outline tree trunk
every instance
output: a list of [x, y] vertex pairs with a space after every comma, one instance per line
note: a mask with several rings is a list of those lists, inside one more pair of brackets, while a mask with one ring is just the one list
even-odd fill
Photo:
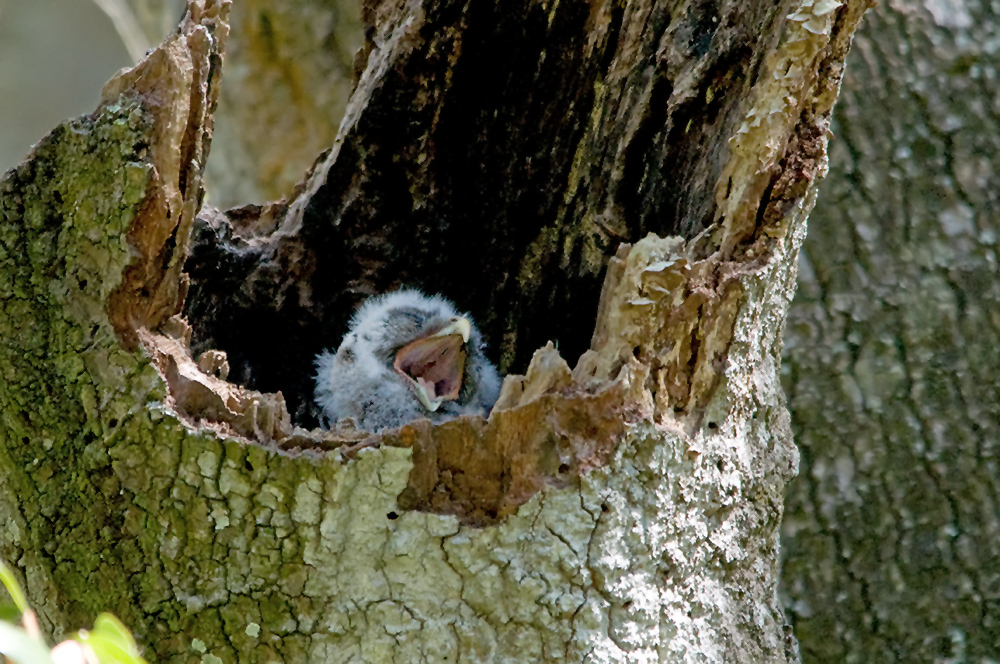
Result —
[[[318, 156], [333, 143], [355, 76], [355, 55], [362, 43], [361, 0], [242, 0], [231, 7], [232, 36], [227, 46], [226, 83], [220, 90], [213, 141], [213, 153], [205, 175], [210, 204], [221, 207], [277, 199], [291, 191]], [[162, 37], [172, 31], [186, 4], [183, 0], [96, 0], [109, 16], [136, 61]]]
[[1000, 270], [997, 266], [1000, 143], [997, 98], [996, 8], [974, 3], [933, 4], [883, 2], [859, 32], [834, 125], [831, 175], [813, 217], [801, 261], [799, 293], [790, 313], [786, 339], [785, 382], [803, 466], [788, 496], [784, 535], [783, 591], [806, 662], [945, 661], [995, 661], [1000, 658], [1000, 530], [996, 450], [1000, 437]]
[[319, 154], [333, 144], [354, 81], [355, 55], [363, 40], [359, 0], [282, 0], [242, 0], [232, 6], [232, 34], [227, 53], [225, 81], [221, 91], [212, 158], [205, 169], [210, 204], [221, 207], [278, 199], [290, 193]]
[[[797, 661], [777, 596], [777, 540], [784, 490], [798, 463], [778, 379], [781, 333], [795, 278], [795, 260], [825, 161], [827, 125], [848, 44], [866, 3], [633, 3], [387, 2], [366, 6], [365, 64], [334, 145], [287, 201], [223, 213], [198, 210], [229, 12], [225, 0], [197, 0], [178, 32], [135, 69], [111, 81], [98, 112], [60, 127], [0, 183], [0, 417], [0, 555], [18, 565], [46, 629], [58, 636], [112, 607], [162, 661], [667, 661]], [[478, 319], [505, 371], [514, 370], [490, 419], [468, 416], [435, 427], [423, 419], [378, 438], [344, 428], [306, 431], [312, 356], [337, 342], [350, 311], [363, 297], [404, 283], [447, 294]], [[549, 340], [578, 362], [573, 370], [563, 361]]]

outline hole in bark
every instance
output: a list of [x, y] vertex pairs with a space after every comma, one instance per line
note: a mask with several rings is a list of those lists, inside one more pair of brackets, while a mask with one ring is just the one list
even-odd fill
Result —
[[79, 286], [80, 290], [84, 290], [87, 286], [88, 282], [86, 279], [83, 279], [79, 281]]
[[[473, 317], [483, 335], [488, 357], [505, 374], [525, 372], [533, 352], [552, 338], [571, 363], [588, 348], [605, 268], [621, 242], [635, 242], [650, 232], [701, 231], [704, 219], [714, 217], [715, 186], [729, 147], [706, 150], [704, 136], [731, 136], [732, 132], [714, 124], [723, 109], [717, 99], [706, 114], [704, 96], [678, 106], [672, 103], [675, 75], [668, 64], [700, 71], [704, 64], [647, 62], [650, 94], [634, 112], [640, 123], [624, 150], [621, 181], [595, 183], [596, 190], [607, 190], [613, 215], [593, 229], [578, 233], [553, 223], [567, 205], [566, 189], [588, 122], [596, 81], [611, 67], [630, 20], [626, 2], [610, 2], [603, 44], [591, 53], [591, 10], [586, 3], [551, 12], [533, 4], [527, 14], [514, 16], [495, 5], [470, 5], [454, 28], [461, 38], [460, 58], [425, 58], [421, 46], [401, 52], [385, 71], [413, 73], [406, 76], [391, 74], [371, 91], [349, 140], [325, 156], [295, 199], [219, 212], [203, 208], [194, 224], [185, 272], [191, 277], [183, 314], [190, 325], [192, 355], [213, 349], [227, 353], [232, 383], [265, 393], [281, 393], [292, 424], [311, 430], [321, 424], [313, 398], [316, 355], [339, 346], [354, 311], [368, 296], [407, 287], [444, 295]], [[710, 53], [718, 14], [710, 1], [704, 0], [685, 18], [659, 7], [647, 23], [657, 43], [676, 19], [692, 23], [677, 34], [683, 46]], [[695, 89], [724, 88], [723, 82], [746, 79], [740, 54], [706, 60], [711, 67]], [[577, 225], [587, 207], [582, 198], [571, 205], [572, 222]], [[447, 77], [446, 95], [426, 96]], [[738, 107], [744, 95], [724, 95]], [[722, 117], [734, 126], [744, 117]], [[427, 99], [419, 104], [399, 103], [407, 99]], [[163, 253], [173, 254], [169, 238]], [[679, 182], [676, 173], [693, 173]]]
[[398, 518], [398, 514], [396, 512], [392, 511], [387, 514], [387, 518], [390, 520], [395, 520]]
[[[312, 400], [315, 355], [339, 345], [355, 308], [370, 295], [410, 287], [446, 296], [475, 320], [485, 342], [487, 355], [503, 373], [524, 373], [533, 352], [553, 338], [571, 362], [588, 348], [603, 274], [600, 256], [580, 271], [559, 269], [561, 251], [568, 250], [567, 264], [580, 265], [594, 238], [589, 233], [541, 249], [540, 284], [518, 282], [539, 230], [550, 226], [564, 204], [565, 186], [587, 123], [575, 121], [580, 109], [591, 108], [602, 57], [612, 57], [625, 7], [612, 8], [606, 55], [580, 62], [587, 49], [590, 12], [587, 4], [552, 13], [535, 5], [523, 16], [486, 3], [461, 11], [461, 58], [393, 62], [389, 72], [421, 72], [378, 86], [349, 142], [339, 149], [325, 182], [317, 178], [294, 225], [282, 226], [289, 205], [247, 206], [221, 214], [203, 210], [195, 224], [186, 271], [191, 278], [184, 314], [193, 329], [192, 354], [214, 349], [227, 352], [233, 382], [260, 392], [282, 392], [293, 424], [310, 429], [319, 425], [319, 413]], [[400, 99], [421, 99], [447, 75], [447, 94], [426, 104], [400, 104]], [[606, 252], [612, 256], [619, 242], [639, 239], [621, 235]], [[423, 165], [410, 162], [419, 151]]]
[[[586, 120], [601, 70], [613, 66], [618, 39], [625, 39], [626, 4], [616, 0], [611, 7], [604, 48], [584, 63], [577, 56], [588, 51], [591, 10], [586, 3], [552, 14], [534, 4], [525, 17], [473, 2], [461, 21], [461, 57], [428, 59], [419, 45], [386, 63], [390, 78], [371, 87], [349, 140], [338, 145], [291, 201], [220, 212], [204, 209], [195, 222], [181, 293], [186, 323], [148, 328], [195, 357], [213, 349], [227, 354], [231, 384], [209, 356], [203, 364], [163, 349], [162, 369], [194, 424], [217, 423], [220, 431], [295, 450], [341, 448], [348, 459], [364, 446], [391, 445], [412, 449], [415, 469], [409, 481], [415, 509], [472, 514], [477, 523], [505, 515], [547, 482], [565, 486], [564, 474], [602, 467], [620, 437], [624, 420], [639, 417], [650, 399], [635, 399], [650, 373], [635, 370], [628, 355], [653, 357], [649, 339], [621, 333], [611, 355], [584, 381], [568, 368], [548, 385], [514, 385], [509, 406], [488, 422], [473, 417], [431, 429], [423, 419], [374, 439], [334, 440], [292, 428], [319, 425], [313, 394], [316, 354], [339, 346], [356, 308], [371, 295], [408, 287], [445, 295], [476, 321], [492, 359], [503, 373], [525, 373], [533, 352], [552, 338], [572, 364], [589, 345], [603, 275], [620, 241], [634, 242], [652, 230], [662, 235], [701, 230], [714, 211], [715, 183], [729, 153], [701, 139], [733, 135], [723, 126], [743, 119], [725, 115], [720, 96], [705, 109], [705, 97], [672, 103], [674, 85], [692, 64], [644, 57], [640, 77], [652, 86], [642, 108], [631, 109], [639, 123], [621, 158], [622, 177], [594, 184], [613, 211], [597, 225], [580, 225], [589, 209], [583, 198], [567, 203], [566, 187], [588, 125]], [[715, 60], [708, 79], [692, 82], [692, 91], [722, 89], [721, 82], [746, 79], [738, 54]], [[676, 33], [697, 51], [712, 52], [713, 4], [701, 0], [694, 29]], [[674, 18], [664, 6], [648, 22], [652, 34], [663, 36]], [[625, 366], [618, 394], [598, 391]], [[169, 236], [160, 253], [171, 257], [186, 238]], [[441, 99], [427, 94], [446, 74], [449, 82]], [[608, 168], [593, 154], [595, 176], [605, 177]], [[156, 281], [140, 293], [146, 301], [157, 295]], [[671, 398], [655, 403], [661, 416]], [[468, 445], [486, 439], [491, 447]]]
[[115, 418], [113, 418], [109, 420], [109, 428], [113, 428], [117, 427], [119, 421]]
[[669, 220], [666, 225], [674, 226], [676, 217], [664, 211], [662, 192], [650, 191], [650, 183], [659, 183], [664, 139], [663, 133], [670, 111], [668, 102], [673, 92], [673, 83], [662, 69], [657, 69], [652, 75], [650, 98], [647, 113], [643, 115], [632, 139], [625, 148], [621, 180], [627, 185], [619, 187], [619, 203], [624, 211], [624, 217], [635, 222], [640, 236], [650, 231], [658, 225], [649, 222], [649, 217]]
[[251, 471], [251, 473], [254, 469], [252, 464], [248, 458], [244, 462], [244, 467], [247, 471]]

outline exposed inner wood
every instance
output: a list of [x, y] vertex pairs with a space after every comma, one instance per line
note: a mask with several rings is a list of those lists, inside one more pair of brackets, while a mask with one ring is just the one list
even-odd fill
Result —
[[[816, 93], [836, 85], [837, 65], [861, 9], [847, 6], [832, 17], [832, 41], [817, 39], [805, 46], [800, 98], [817, 100], [764, 129], [772, 154], [766, 164], [733, 148], [752, 114], [747, 107], [762, 64], [774, 55], [788, 3], [689, 3], [675, 9], [610, 3], [544, 12], [533, 2], [516, 11], [477, 3], [435, 12], [411, 2], [398, 6], [373, 27], [367, 59], [337, 141], [286, 201], [222, 212], [206, 209], [192, 217], [201, 197], [199, 174], [161, 167], [183, 185], [152, 193], [152, 203], [175, 194], [176, 204], [154, 208], [163, 228], [144, 245], [136, 269], [150, 274], [109, 306], [126, 342], [141, 342], [170, 387], [170, 405], [185, 422], [292, 454], [336, 451], [346, 459], [374, 444], [412, 447], [415, 466], [400, 506], [452, 514], [477, 525], [505, 517], [545, 484], [559, 484], [607, 462], [626, 426], [643, 418], [688, 433], [702, 426], [702, 410], [725, 369], [733, 322], [744, 295], [743, 280], [767, 261], [769, 246], [783, 237], [787, 216], [821, 172], [831, 96]], [[491, 418], [466, 417], [437, 426], [421, 420], [376, 438], [347, 428], [316, 430], [311, 398], [315, 353], [338, 344], [354, 308], [369, 295], [403, 285], [442, 293], [473, 314], [500, 366], [526, 375], [510, 375]], [[211, 113], [195, 113], [184, 135], [208, 143]], [[175, 316], [190, 278], [185, 320]], [[211, 108], [212, 87], [204, 88], [198, 108]], [[191, 250], [182, 277], [175, 257]], [[149, 285], [168, 296], [146, 296]], [[572, 370], [560, 354], [579, 361]]]
[[287, 202], [200, 215], [186, 269], [193, 280], [186, 310], [194, 328], [195, 352], [215, 348], [227, 351], [234, 381], [262, 391], [283, 391], [295, 423], [314, 427], [317, 414], [310, 404], [314, 355], [339, 343], [352, 312], [367, 296], [406, 285], [445, 295], [472, 314], [500, 371], [525, 371], [533, 351], [552, 339], [570, 360], [587, 350], [605, 267], [622, 242], [635, 243], [648, 233], [692, 237], [717, 221], [716, 190], [761, 66], [778, 41], [791, 2], [577, 3], [549, 5], [525, 0], [513, 3], [370, 2], [368, 52], [336, 143]]

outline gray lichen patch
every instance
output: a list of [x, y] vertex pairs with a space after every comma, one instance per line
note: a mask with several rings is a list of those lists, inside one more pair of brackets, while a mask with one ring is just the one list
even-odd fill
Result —
[[[774, 545], [775, 513], [757, 499], [760, 483], [780, 480], [780, 474], [755, 474], [751, 466], [759, 461], [720, 441], [703, 440], [704, 454], [690, 457], [686, 438], [643, 425], [632, 430], [605, 466], [581, 478], [578, 486], [544, 489], [501, 523], [487, 529], [462, 527], [455, 518], [398, 510], [395, 495], [405, 488], [411, 465], [410, 450], [387, 447], [362, 450], [348, 466], [328, 455], [307, 469], [295, 460], [273, 452], [251, 461], [255, 474], [248, 501], [234, 494], [221, 500], [229, 522], [220, 529], [210, 514], [219, 499], [208, 472], [221, 451], [211, 437], [189, 438], [180, 460], [180, 479], [170, 491], [178, 509], [160, 509], [146, 527], [150, 541], [161, 540], [162, 579], [190, 612], [176, 638], [200, 640], [206, 651], [226, 660], [271, 643], [281, 659], [354, 655], [367, 662], [410, 657], [413, 661], [580, 660], [592, 652], [602, 653], [599, 661], [620, 661], [679, 648], [693, 640], [714, 643], [705, 660], [744, 653], [732, 661], [755, 661], [781, 651], [780, 629], [768, 629], [758, 643], [740, 637], [752, 626], [781, 624], [775, 605], [762, 605], [753, 614], [709, 608], [739, 604], [744, 592], [767, 593], [771, 577], [758, 567]], [[217, 474], [244, 467], [255, 449], [227, 445]], [[246, 633], [248, 621], [260, 626], [256, 637]], [[746, 547], [747, 537], [760, 544], [760, 551]], [[764, 449], [760, 441], [746, 440], [749, 447]], [[192, 566], [200, 572], [192, 584]]]
[[[180, 271], [201, 191], [199, 171], [207, 146], [225, 3], [194, 3], [182, 30], [141, 68], [116, 79], [100, 112], [67, 129], [0, 185], [0, 295], [0, 380], [0, 516], [13, 526], [0, 531], [0, 555], [19, 563], [49, 631], [77, 628], [110, 602], [156, 656], [167, 661], [457, 661], [627, 661], [681, 658], [746, 662], [794, 660], [774, 593], [782, 490], [796, 463], [776, 374], [783, 318], [794, 279], [793, 263], [812, 198], [810, 180], [789, 180], [787, 202], [770, 210], [788, 226], [768, 235], [767, 252], [720, 257], [673, 238], [640, 240], [615, 263], [601, 304], [593, 347], [572, 370], [551, 346], [538, 351], [524, 376], [509, 377], [501, 402], [489, 419], [466, 417], [434, 428], [422, 420], [377, 439], [298, 431], [291, 427], [279, 394], [264, 395], [225, 382], [221, 354], [196, 364], [189, 351], [189, 327], [176, 314], [186, 285]], [[63, 179], [79, 177], [83, 193], [67, 201]], [[389, 59], [371, 60], [389, 72]]]

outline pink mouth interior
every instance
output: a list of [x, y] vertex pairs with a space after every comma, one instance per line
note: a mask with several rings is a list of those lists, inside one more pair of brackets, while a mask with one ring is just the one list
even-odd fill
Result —
[[466, 356], [464, 349], [464, 340], [460, 334], [420, 339], [409, 344], [398, 351], [394, 363], [394, 368], [400, 373], [410, 378], [425, 391], [430, 400], [452, 400], [457, 399], [462, 386]]

